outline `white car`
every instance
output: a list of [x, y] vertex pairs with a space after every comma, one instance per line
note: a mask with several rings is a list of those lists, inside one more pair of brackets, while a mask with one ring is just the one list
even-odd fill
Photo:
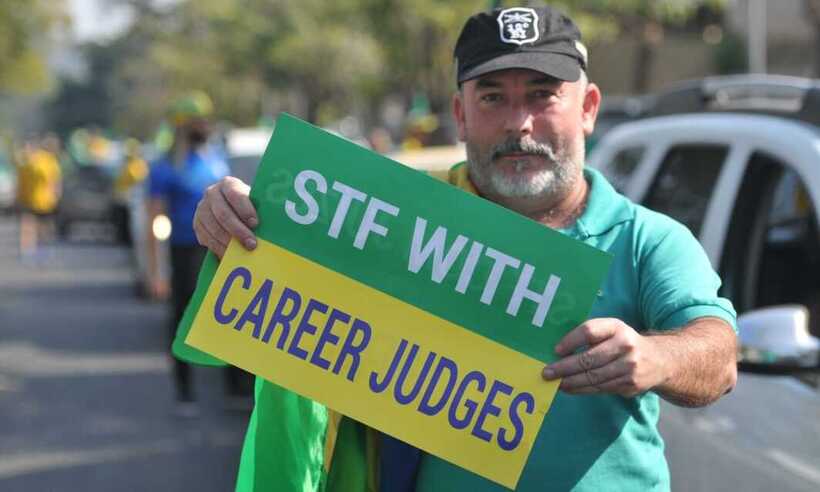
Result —
[[241, 128], [229, 130], [225, 135], [225, 144], [228, 163], [231, 175], [239, 178], [248, 185], [252, 184], [258, 167], [272, 134], [272, 129], [261, 127]]
[[[666, 441], [674, 491], [744, 490], [820, 490], [820, 393], [817, 389], [820, 359], [820, 227], [820, 83], [806, 79], [733, 77], [706, 79], [657, 96], [654, 114], [666, 114], [620, 125], [606, 134], [588, 158], [589, 165], [602, 171], [629, 199], [666, 214], [685, 224], [699, 240], [723, 281], [722, 294], [732, 300], [739, 313], [740, 370], [769, 376], [743, 374], [734, 392], [706, 409], [687, 410], [665, 405], [660, 425]], [[814, 386], [789, 378], [770, 375], [799, 374]]]

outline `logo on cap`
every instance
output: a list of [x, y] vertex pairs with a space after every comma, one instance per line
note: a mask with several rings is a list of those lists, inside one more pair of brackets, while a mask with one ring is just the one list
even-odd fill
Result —
[[538, 15], [534, 9], [530, 8], [510, 8], [501, 11], [497, 18], [500, 30], [500, 38], [502, 42], [520, 45], [537, 41], [539, 36], [538, 25]]

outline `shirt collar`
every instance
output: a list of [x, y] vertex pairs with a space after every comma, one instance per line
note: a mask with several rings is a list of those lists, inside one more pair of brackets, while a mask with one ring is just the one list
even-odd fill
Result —
[[[633, 214], [630, 207], [630, 203], [625, 197], [618, 193], [600, 172], [594, 169], [585, 167], [584, 176], [589, 186], [588, 202], [584, 212], [574, 225], [564, 231], [571, 235], [583, 238], [604, 234], [616, 225], [631, 219]], [[453, 185], [472, 194], [479, 194], [469, 178], [467, 166], [464, 162], [456, 164], [449, 170], [448, 181]]]
[[585, 167], [584, 176], [589, 186], [589, 191], [587, 205], [585, 211], [577, 221], [575, 226], [582, 236], [586, 237], [604, 234], [615, 226], [633, 218], [633, 212], [630, 201], [625, 197], [617, 192], [601, 173], [594, 169]]

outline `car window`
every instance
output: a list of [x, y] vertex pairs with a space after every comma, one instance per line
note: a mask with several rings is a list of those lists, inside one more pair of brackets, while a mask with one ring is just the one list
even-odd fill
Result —
[[647, 149], [643, 146], [635, 146], [622, 149], [617, 153], [607, 167], [607, 177], [616, 190], [623, 193], [632, 176], [633, 172], [641, 161]]
[[817, 214], [811, 202], [804, 182], [792, 168], [774, 157], [761, 153], [754, 153], [750, 159], [739, 191], [722, 257], [721, 274], [724, 280], [724, 293], [732, 299], [739, 311], [782, 304], [802, 304], [808, 307], [813, 315], [809, 318], [813, 333], [820, 334], [820, 237], [818, 230]]
[[667, 153], [643, 204], [652, 209], [668, 215], [686, 225], [695, 236], [699, 235], [710, 198], [728, 153], [728, 147], [720, 145], [679, 145], [671, 148]]
[[808, 193], [802, 181], [794, 170], [786, 169], [774, 189], [771, 206], [767, 215], [767, 241], [772, 242], [788, 242], [800, 236], [805, 235], [812, 209]]
[[765, 227], [760, 238], [759, 270], [756, 283], [755, 307], [794, 303], [806, 305], [814, 315], [811, 320], [816, 332], [820, 332], [816, 319], [820, 310], [820, 248], [816, 215], [803, 182], [793, 170], [785, 169], [773, 189], [771, 200], [764, 201], [765, 207], [761, 212], [765, 215]]

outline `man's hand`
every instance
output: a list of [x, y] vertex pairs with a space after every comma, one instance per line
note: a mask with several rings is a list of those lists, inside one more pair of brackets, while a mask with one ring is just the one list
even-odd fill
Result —
[[570, 332], [556, 345], [556, 352], [562, 359], [544, 368], [543, 377], [548, 380], [563, 378], [560, 388], [568, 393], [579, 394], [607, 393], [630, 397], [651, 390], [673, 404], [689, 407], [698, 407], [710, 404], [733, 389], [737, 380], [737, 339], [731, 325], [722, 319], [714, 317], [701, 317], [677, 329], [640, 334], [618, 319], [591, 319]]
[[[556, 346], [556, 352], [562, 359], [544, 368], [543, 377], [548, 380], [562, 378], [560, 389], [572, 394], [612, 393], [627, 397], [631, 397], [649, 390], [663, 383], [667, 378], [664, 361], [671, 354], [662, 354], [652, 336], [643, 336], [620, 320], [612, 318], [597, 318], [588, 321], [569, 332]], [[581, 347], [583, 351], [575, 353]]]
[[194, 230], [199, 243], [206, 247], [221, 259], [232, 237], [237, 239], [246, 249], [251, 250], [256, 247], [256, 238], [251, 229], [258, 225], [258, 218], [254, 207], [249, 198], [250, 189], [248, 185], [236, 178], [228, 176], [222, 179], [207, 189], [202, 200], [198, 204], [194, 218]]

